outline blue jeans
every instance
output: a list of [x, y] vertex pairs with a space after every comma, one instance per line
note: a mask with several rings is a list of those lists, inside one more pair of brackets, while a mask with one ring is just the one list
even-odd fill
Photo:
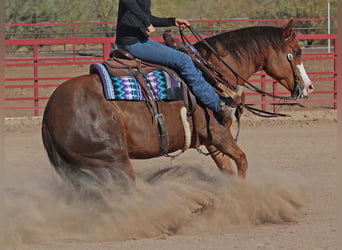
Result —
[[190, 56], [184, 53], [160, 43], [154, 41], [148, 38], [145, 42], [140, 42], [130, 45], [117, 45], [119, 49], [123, 49], [129, 52], [136, 57], [141, 59], [141, 60], [157, 64], [160, 64], [171, 68], [177, 71], [183, 78], [199, 101], [203, 103], [207, 107], [214, 111], [218, 111], [219, 109], [220, 98], [211, 85], [203, 78], [202, 73], [194, 64]]

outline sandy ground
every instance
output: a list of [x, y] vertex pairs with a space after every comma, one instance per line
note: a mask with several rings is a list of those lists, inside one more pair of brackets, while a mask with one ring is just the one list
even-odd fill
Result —
[[239, 144], [246, 153], [249, 161], [248, 177], [244, 182], [234, 177], [225, 177], [221, 175], [210, 158], [199, 154], [194, 150], [189, 150], [179, 157], [173, 160], [164, 157], [141, 161], [133, 161], [137, 176], [137, 193], [127, 196], [113, 195], [109, 201], [111, 211], [104, 212], [94, 203], [82, 200], [59, 179], [50, 165], [41, 142], [39, 119], [8, 120], [6, 125], [5, 146], [5, 156], [9, 223], [7, 238], [11, 245], [7, 249], [27, 250], [56, 249], [84, 250], [91, 249], [244, 249], [337, 249], [336, 181], [336, 131], [337, 127], [336, 112], [331, 110], [310, 112], [293, 112], [291, 118], [278, 118], [270, 120], [255, 118], [247, 114], [242, 119], [242, 128], [239, 139]]

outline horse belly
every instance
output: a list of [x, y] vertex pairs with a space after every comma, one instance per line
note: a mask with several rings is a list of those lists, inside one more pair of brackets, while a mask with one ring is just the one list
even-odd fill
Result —
[[[146, 159], [160, 156], [160, 144], [158, 127], [145, 102], [117, 102], [118, 106], [124, 111], [123, 120], [125, 120], [126, 126], [126, 140], [129, 157], [133, 159]], [[168, 152], [173, 152], [184, 148], [185, 138], [184, 128], [181, 120], [180, 111], [181, 107], [183, 106], [181, 102], [159, 102], [158, 104], [160, 113], [163, 114], [167, 131], [169, 144], [169, 148]]]

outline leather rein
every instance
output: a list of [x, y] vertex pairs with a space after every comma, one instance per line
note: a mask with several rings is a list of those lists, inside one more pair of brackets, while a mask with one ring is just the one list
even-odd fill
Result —
[[[279, 99], [284, 101], [291, 100], [297, 100], [302, 94], [304, 88], [301, 84], [293, 63], [293, 58], [301, 56], [301, 51], [295, 51], [287, 55], [287, 59], [289, 62], [292, 70], [295, 83], [295, 90], [299, 94], [295, 97], [287, 97], [276, 95], [266, 92], [259, 88], [254, 85], [242, 76], [228, 64], [227, 64], [213, 47], [200, 35], [190, 26], [188, 27], [198, 42], [202, 42], [218, 59], [222, 64], [230, 70], [233, 74], [239, 78], [244, 82], [243, 86], [244, 86], [250, 90], [260, 94]], [[269, 112], [254, 108], [247, 104], [243, 105], [252, 113], [256, 115], [264, 117], [269, 117], [286, 116], [288, 115], [270, 112]], [[180, 29], [180, 35], [184, 44], [192, 45], [190, 41], [185, 37], [183, 30]], [[287, 41], [294, 37], [294, 33], [292, 32], [290, 37], [285, 39]]]

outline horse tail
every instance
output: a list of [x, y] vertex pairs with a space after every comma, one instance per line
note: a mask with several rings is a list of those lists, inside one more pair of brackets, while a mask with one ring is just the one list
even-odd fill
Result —
[[71, 184], [76, 190], [81, 191], [85, 191], [85, 183], [88, 187], [93, 184], [98, 184], [98, 180], [92, 175], [71, 163], [70, 161], [58, 151], [54, 143], [49, 129], [46, 124], [45, 117], [43, 115], [42, 128], [42, 138], [43, 144], [48, 156], [50, 162], [55, 170], [62, 179], [67, 182]]

